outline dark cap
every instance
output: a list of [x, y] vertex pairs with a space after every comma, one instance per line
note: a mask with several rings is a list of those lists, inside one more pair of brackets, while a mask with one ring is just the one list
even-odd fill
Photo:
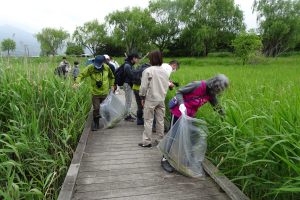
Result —
[[136, 58], [140, 59], [141, 58], [138, 53], [132, 53], [128, 55], [128, 57], [130, 60], [134, 58]]
[[94, 63], [93, 63], [96, 69], [100, 69], [102, 66], [105, 60], [106, 60], [104, 56], [102, 55], [97, 55], [94, 60]]

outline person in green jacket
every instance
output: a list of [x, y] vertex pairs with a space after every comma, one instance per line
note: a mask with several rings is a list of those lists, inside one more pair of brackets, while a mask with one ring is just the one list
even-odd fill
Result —
[[106, 97], [109, 94], [110, 90], [114, 91], [114, 75], [109, 66], [108, 66], [104, 64], [106, 60], [104, 56], [102, 55], [97, 55], [95, 58], [93, 63], [89, 65], [80, 73], [76, 79], [76, 83], [74, 87], [78, 87], [80, 82], [84, 79], [88, 77], [92, 80], [90, 81], [91, 85], [92, 94], [93, 114], [93, 118], [92, 131], [96, 131], [99, 127], [100, 109], [100, 104]]

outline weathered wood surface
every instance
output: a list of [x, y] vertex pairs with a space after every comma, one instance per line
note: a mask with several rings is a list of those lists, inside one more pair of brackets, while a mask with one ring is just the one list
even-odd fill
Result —
[[[75, 158], [76, 164], [76, 168], [71, 176], [71, 180], [64, 188], [60, 195], [59, 199], [70, 200], [112, 199], [119, 200], [141, 200], [186, 199], [220, 200], [235, 199], [240, 199], [231, 197], [235, 191], [227, 187], [221, 189], [217, 180], [219, 175], [216, 169], [211, 167], [209, 162], [205, 162], [205, 170], [208, 170], [209, 174], [201, 179], [195, 179], [183, 176], [177, 173], [168, 173], [163, 170], [160, 165], [161, 156], [156, 146], [150, 149], [139, 147], [138, 144], [142, 139], [143, 126], [137, 126], [135, 122], [127, 122], [123, 121], [112, 129], [104, 129], [94, 132], [89, 132], [84, 150], [78, 154], [80, 159]], [[220, 179], [224, 180], [223, 175]], [[227, 184], [222, 182], [221, 185]], [[79, 164], [76, 162], [80, 160]]]
[[138, 126], [133, 122], [127, 122], [123, 121], [114, 128], [90, 133], [84, 153], [76, 183], [73, 200], [86, 199], [200, 199], [228, 199], [225, 193], [221, 191], [216, 183], [208, 176], [199, 180], [186, 177], [176, 173], [169, 174], [162, 169], [160, 165], [161, 155], [156, 147], [149, 149], [139, 147], [137, 143], [141, 142], [142, 136], [143, 126]]

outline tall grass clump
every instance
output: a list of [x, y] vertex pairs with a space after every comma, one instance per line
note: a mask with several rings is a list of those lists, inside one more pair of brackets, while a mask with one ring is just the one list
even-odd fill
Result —
[[70, 163], [72, 154], [76, 146], [90, 107], [90, 98], [87, 98], [88, 94], [88, 88], [81, 88], [80, 91], [74, 91], [71, 86], [73, 84], [71, 79], [63, 79], [54, 76], [53, 72], [58, 63], [58, 60], [49, 60], [45, 58], [32, 59], [26, 58], [23, 59], [3, 58], [0, 61], [0, 199], [56, 199]]
[[[300, 199], [300, 77], [299, 56], [282, 58], [269, 59], [263, 64], [253, 66], [249, 65], [241, 66], [230, 58], [222, 59], [218, 58], [190, 59], [188, 64], [184, 63], [179, 71], [175, 73], [172, 78], [184, 85], [191, 81], [207, 79], [218, 73], [226, 74], [230, 80], [230, 87], [219, 99], [226, 112], [224, 120], [207, 104], [197, 112], [197, 117], [205, 119], [209, 125], [208, 149], [207, 156], [214, 164], [252, 199], [276, 199], [280, 200], [287, 199]], [[171, 92], [168, 97], [172, 96], [175, 92]], [[184, 58], [184, 62], [189, 60]]]

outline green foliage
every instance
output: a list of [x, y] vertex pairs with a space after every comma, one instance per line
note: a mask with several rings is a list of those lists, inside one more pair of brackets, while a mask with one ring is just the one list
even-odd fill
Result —
[[76, 27], [76, 29], [73, 34], [73, 39], [80, 45], [87, 48], [95, 57], [97, 51], [101, 50], [105, 45], [105, 43], [107, 36], [105, 25], [98, 22], [98, 20], [94, 20], [92, 21], [87, 22], [82, 26], [80, 26]]
[[69, 42], [67, 45], [67, 48], [65, 53], [67, 54], [65, 55], [75, 55], [80, 56], [78, 55], [84, 54], [84, 50], [83, 50], [82, 46]]
[[148, 10], [143, 10], [136, 7], [131, 9], [128, 8], [123, 11], [116, 11], [108, 15], [106, 18], [110, 25], [114, 26], [113, 35], [116, 41], [126, 47], [126, 52], [128, 53], [135, 52], [139, 52], [146, 51], [150, 49], [150, 45], [149, 44], [150, 38], [155, 22], [151, 16]]
[[53, 74], [54, 68], [57, 64], [60, 58], [51, 58], [51, 60], [43, 58], [33, 59], [28, 58], [20, 59], [12, 60], [4, 59], [0, 61], [0, 69], [3, 70], [0, 79], [0, 151], [0, 199], [8, 200], [13, 199], [57, 199], [59, 191], [66, 174], [80, 135], [84, 126], [87, 114], [90, 108], [90, 100], [86, 97], [89, 93], [88, 87], [84, 87], [79, 91], [74, 91], [71, 86], [73, 83], [73, 79], [61, 79]]
[[0, 44], [2, 52], [3, 51], [7, 51], [7, 54], [9, 57], [10, 53], [10, 52], [14, 51], [16, 49], [16, 45], [15, 41], [9, 38], [2, 40], [1, 44]]
[[178, 4], [176, 4], [176, 2], [169, 0], [153, 0], [149, 2], [149, 9], [152, 16], [155, 20], [155, 22], [152, 33], [150, 38], [154, 45], [158, 47], [160, 51], [162, 51], [169, 45], [173, 42], [174, 42], [174, 39], [178, 37], [180, 32], [179, 26], [178, 13], [179, 7], [178, 9]]
[[185, 11], [186, 18], [183, 18], [185, 26], [180, 39], [190, 51], [190, 54], [197, 56], [202, 55], [207, 56], [209, 52], [215, 49], [230, 49], [231, 42], [240, 31], [244, 30], [243, 17], [242, 11], [235, 5], [233, 0], [204, 0], [206, 1], [195, 0], [193, 6], [191, 7], [189, 12]]
[[[208, 146], [207, 157], [252, 200], [262, 200], [287, 199], [296, 200], [300, 199], [299, 183], [300, 177], [300, 133], [300, 92], [299, 88], [300, 82], [299, 76], [300, 72], [299, 64], [300, 55], [290, 57], [266, 58], [267, 62], [263, 64], [242, 66], [232, 58], [185, 58], [179, 59], [181, 66], [180, 70], [172, 74], [172, 80], [184, 85], [194, 80], [205, 80], [219, 73], [225, 74], [229, 77], [230, 83], [229, 89], [218, 98], [226, 113], [225, 119], [221, 119], [208, 103], [199, 109], [197, 117], [206, 120], [209, 125]], [[175, 91], [169, 91], [167, 100], [173, 96]]]
[[67, 32], [62, 29], [48, 28], [43, 28], [41, 32], [40, 32], [35, 35], [37, 39], [40, 44], [41, 52], [42, 55], [53, 55], [53, 56], [57, 54], [57, 50], [62, 48], [64, 45], [67, 38], [68, 40], [69, 35]]
[[237, 36], [233, 42], [233, 44], [235, 51], [235, 55], [242, 60], [244, 66], [252, 57], [254, 57], [261, 50], [262, 46], [262, 44], [260, 38], [254, 33], [248, 33], [244, 32]]
[[300, 40], [300, 0], [256, 0], [254, 4], [254, 8], [258, 13], [258, 18], [260, 21], [260, 33], [262, 37], [263, 47], [264, 45], [263, 51], [266, 56], [276, 56], [284, 52], [294, 48], [299, 44]]

